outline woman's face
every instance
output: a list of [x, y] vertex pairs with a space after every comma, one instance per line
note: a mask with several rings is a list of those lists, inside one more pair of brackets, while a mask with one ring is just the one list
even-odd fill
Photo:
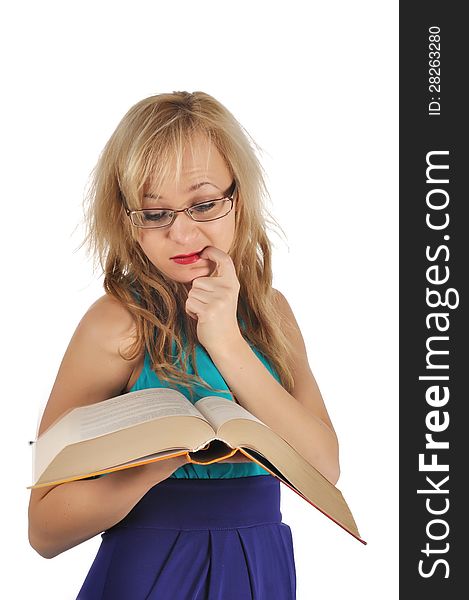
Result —
[[[233, 209], [225, 216], [214, 221], [200, 222], [195, 221], [185, 213], [180, 212], [171, 226], [155, 229], [138, 229], [139, 243], [151, 263], [173, 281], [189, 284], [197, 277], [210, 275], [214, 266], [210, 260], [201, 258], [189, 264], [182, 264], [175, 261], [173, 257], [183, 254], [189, 254], [202, 251], [206, 246], [214, 246], [229, 254], [234, 239], [236, 200], [236, 195]], [[204, 201], [221, 198], [230, 187], [233, 180], [226, 163], [214, 145], [209, 145], [207, 139], [200, 134], [193, 139], [192, 150], [188, 146], [184, 153], [181, 177], [178, 185], [173, 181], [169, 181], [158, 189], [152, 180], [145, 186], [143, 208], [183, 209]], [[195, 191], [189, 191], [192, 185], [205, 183]]]

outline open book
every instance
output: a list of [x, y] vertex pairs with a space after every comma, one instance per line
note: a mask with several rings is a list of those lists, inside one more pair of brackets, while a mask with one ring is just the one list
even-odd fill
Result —
[[352, 515], [340, 491], [309, 463], [289, 444], [269, 427], [237, 403], [220, 396], [206, 396], [193, 404], [179, 391], [168, 388], [152, 388], [128, 393], [104, 401], [75, 408], [64, 414], [39, 436], [33, 446], [33, 484], [28, 489], [63, 483], [185, 454], [191, 463], [206, 465], [228, 458], [239, 452], [262, 467], [364, 544]]

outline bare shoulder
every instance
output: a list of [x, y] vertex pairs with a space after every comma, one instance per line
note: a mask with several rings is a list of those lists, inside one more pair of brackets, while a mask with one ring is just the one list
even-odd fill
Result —
[[289, 304], [287, 300], [283, 294], [278, 290], [274, 288], [272, 288], [273, 295], [274, 299], [279, 306], [284, 310], [288, 307], [289, 309]]
[[287, 359], [290, 368], [294, 374], [295, 384], [297, 386], [299, 382], [305, 378], [310, 379], [312, 375], [309, 365], [305, 343], [299, 326], [292, 309], [286, 297], [278, 290], [272, 288], [275, 302], [281, 317], [279, 326], [291, 344], [291, 351]]
[[111, 328], [112, 332], [117, 335], [121, 334], [125, 335], [131, 333], [135, 326], [134, 318], [131, 312], [120, 302], [108, 294], [104, 294], [93, 303], [86, 312], [84, 316], [103, 323], [103, 325]]
[[116, 350], [123, 345], [133, 340], [136, 333], [136, 327], [133, 315], [130, 312], [123, 304], [113, 297], [107, 294], [104, 294], [92, 304], [86, 312], [78, 325], [77, 329], [84, 329], [90, 335], [94, 335], [101, 340], [105, 342], [109, 342], [110, 349]]
[[306, 348], [301, 330], [290, 305], [286, 297], [278, 290], [272, 288], [276, 304], [281, 316], [281, 325], [283, 332], [290, 342], [292, 347], [292, 355], [289, 357], [290, 367], [296, 367], [297, 376], [300, 366], [303, 372], [309, 370], [309, 366]]
[[117, 300], [106, 294], [94, 302], [83, 315], [74, 332], [61, 362], [41, 423], [39, 434], [66, 411], [77, 406], [98, 402], [122, 393], [137, 360], [129, 361], [122, 357], [122, 352], [126, 350], [135, 339], [136, 328], [132, 314]]
[[298, 342], [298, 338], [302, 338], [299, 326], [292, 309], [286, 297], [278, 290], [272, 287], [274, 301], [282, 317], [285, 335], [287, 335], [289, 339], [293, 336]]

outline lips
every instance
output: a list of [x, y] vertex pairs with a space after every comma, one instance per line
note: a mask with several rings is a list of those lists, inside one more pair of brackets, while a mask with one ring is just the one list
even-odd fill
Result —
[[196, 255], [200, 255], [204, 248], [201, 249], [201, 250], [187, 254], [182, 254], [171, 257], [172, 259], [179, 258], [185, 258]]

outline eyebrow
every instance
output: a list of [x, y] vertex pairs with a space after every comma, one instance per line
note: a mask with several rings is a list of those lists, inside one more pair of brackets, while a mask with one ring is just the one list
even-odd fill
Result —
[[[186, 190], [186, 193], [192, 192], [197, 190], [203, 186], [208, 185], [212, 186], [213, 187], [220, 191], [223, 191], [214, 184], [210, 182], [205, 181], [203, 182], [199, 182], [192, 185]], [[165, 199], [162, 196], [156, 195], [149, 193], [147, 193], [143, 195], [146, 198], [151, 198], [157, 200], [161, 200]]]

